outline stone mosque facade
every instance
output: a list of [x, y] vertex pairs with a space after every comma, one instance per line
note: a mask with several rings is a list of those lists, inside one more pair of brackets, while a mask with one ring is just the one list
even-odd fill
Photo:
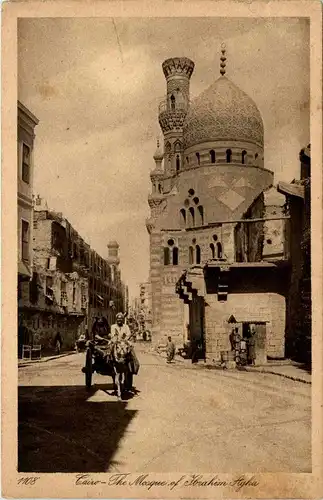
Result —
[[185, 57], [174, 57], [163, 62], [162, 67], [166, 82], [166, 97], [159, 107], [158, 117], [163, 136], [163, 145], [157, 141], [157, 149], [154, 155], [155, 166], [150, 175], [152, 187], [148, 200], [151, 212], [146, 224], [150, 237], [150, 280], [152, 295], [152, 341], [161, 345], [169, 334], [178, 346], [188, 339], [196, 340], [201, 346], [207, 360], [220, 360], [221, 352], [229, 350], [229, 335], [234, 325], [243, 337], [252, 324], [258, 331], [258, 358], [284, 357], [284, 338], [288, 273], [286, 241], [288, 218], [284, 209], [285, 199], [273, 185], [275, 175], [265, 167], [264, 150], [264, 129], [261, 115], [254, 101], [226, 76], [225, 50], [221, 51], [220, 77], [194, 100], [190, 102], [190, 82], [194, 69], [194, 62]]

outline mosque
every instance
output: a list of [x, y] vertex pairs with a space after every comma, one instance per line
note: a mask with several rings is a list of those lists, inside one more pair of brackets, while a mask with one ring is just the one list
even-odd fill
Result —
[[200, 345], [206, 360], [217, 361], [221, 358], [221, 352], [230, 350], [229, 336], [234, 326], [244, 338], [253, 327], [257, 333], [257, 360], [265, 363], [268, 358], [283, 358], [285, 349], [285, 332], [289, 275], [288, 254], [286, 235], [289, 229], [289, 218], [285, 210], [285, 198], [274, 185], [274, 173], [265, 168], [263, 120], [255, 102], [226, 76], [226, 55], [223, 47], [220, 62], [220, 77], [191, 103], [190, 98], [190, 79], [194, 70], [194, 62], [184, 56], [167, 59], [162, 65], [167, 87], [166, 96], [159, 106], [158, 118], [163, 135], [163, 148], [158, 140], [154, 156], [155, 166], [150, 175], [152, 190], [149, 196], [150, 216], [146, 223], [150, 238], [150, 279], [152, 298], [152, 341], [157, 344], [165, 342], [166, 336], [170, 334], [178, 346], [186, 340], [194, 340]]

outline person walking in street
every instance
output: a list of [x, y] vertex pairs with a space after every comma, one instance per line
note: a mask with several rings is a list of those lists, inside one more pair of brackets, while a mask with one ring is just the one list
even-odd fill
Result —
[[59, 355], [61, 351], [62, 342], [62, 338], [60, 332], [57, 332], [56, 336], [55, 337], [54, 341], [56, 352]]
[[172, 363], [170, 362], [174, 359], [175, 353], [175, 345], [170, 335], [168, 338], [168, 341], [166, 347], [167, 363]]

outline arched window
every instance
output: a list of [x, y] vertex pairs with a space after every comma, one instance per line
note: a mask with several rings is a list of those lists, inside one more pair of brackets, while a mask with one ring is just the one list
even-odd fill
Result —
[[158, 185], [158, 192], [161, 193], [162, 193], [162, 187], [160, 183]]
[[164, 247], [164, 265], [169, 265], [170, 263], [170, 249], [168, 247]]
[[186, 159], [186, 163], [189, 164], [189, 158], [187, 155]]
[[176, 171], [178, 172], [180, 169], [180, 158], [178, 154], [176, 156]]
[[226, 161], [227, 163], [231, 163], [232, 159], [232, 153], [231, 149], [227, 149], [226, 152]]
[[201, 260], [201, 252], [199, 244], [198, 246], [197, 244], [195, 249], [196, 253], [196, 264], [200, 264]]
[[216, 155], [214, 150], [211, 150], [210, 153], [210, 159], [211, 163], [215, 163], [216, 161]]
[[213, 243], [211, 243], [210, 246], [212, 259], [215, 259], [215, 247]]
[[173, 247], [172, 254], [172, 261], [174, 262], [172, 262], [174, 266], [178, 265], [178, 249], [177, 247]]
[[202, 226], [204, 225], [204, 211], [202, 206], [198, 206], [198, 218], [197, 225]]
[[244, 149], [242, 152], [242, 164], [245, 164], [246, 162], [246, 157], [247, 153]]
[[217, 257], [218, 259], [222, 259], [222, 246], [220, 242], [219, 242], [216, 244], [217, 248]]
[[170, 98], [171, 104], [171, 109], [172, 111], [175, 110], [175, 96], [172, 94]]
[[189, 249], [189, 264], [193, 264], [194, 260], [194, 250], [192, 246], [190, 246]]
[[255, 156], [255, 162], [258, 163], [258, 153], [256, 153]]
[[195, 216], [194, 209], [195, 208], [191, 207], [189, 209], [189, 227], [194, 227], [195, 225]]
[[181, 145], [178, 141], [177, 143], [176, 141], [174, 149], [176, 153], [177, 152], [180, 152], [181, 150]]
[[196, 155], [198, 165], [200, 165], [200, 153], [197, 152]]
[[183, 229], [186, 225], [186, 211], [185, 209], [181, 209], [180, 212], [180, 225]]

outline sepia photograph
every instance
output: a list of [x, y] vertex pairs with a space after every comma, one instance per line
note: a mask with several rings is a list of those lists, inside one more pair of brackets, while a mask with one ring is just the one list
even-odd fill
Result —
[[[152, 496], [158, 495], [154, 487], [167, 485], [172, 494], [191, 487], [258, 486], [257, 474], [312, 474], [312, 418], [312, 316], [313, 282], [311, 184], [312, 177], [311, 62], [310, 18], [298, 16], [283, 17], [173, 16], [152, 17], [138, 14], [134, 16], [22, 17], [17, 19], [17, 92], [16, 96], [17, 198], [17, 282], [15, 342], [17, 397], [16, 472], [25, 486], [43, 475], [74, 474], [74, 485], [92, 485], [92, 474], [102, 474], [100, 483], [114, 486], [134, 473], [133, 485], [145, 487]], [[151, 474], [178, 474], [178, 483], [154, 484]], [[221, 483], [217, 473], [233, 475], [239, 483]]]

